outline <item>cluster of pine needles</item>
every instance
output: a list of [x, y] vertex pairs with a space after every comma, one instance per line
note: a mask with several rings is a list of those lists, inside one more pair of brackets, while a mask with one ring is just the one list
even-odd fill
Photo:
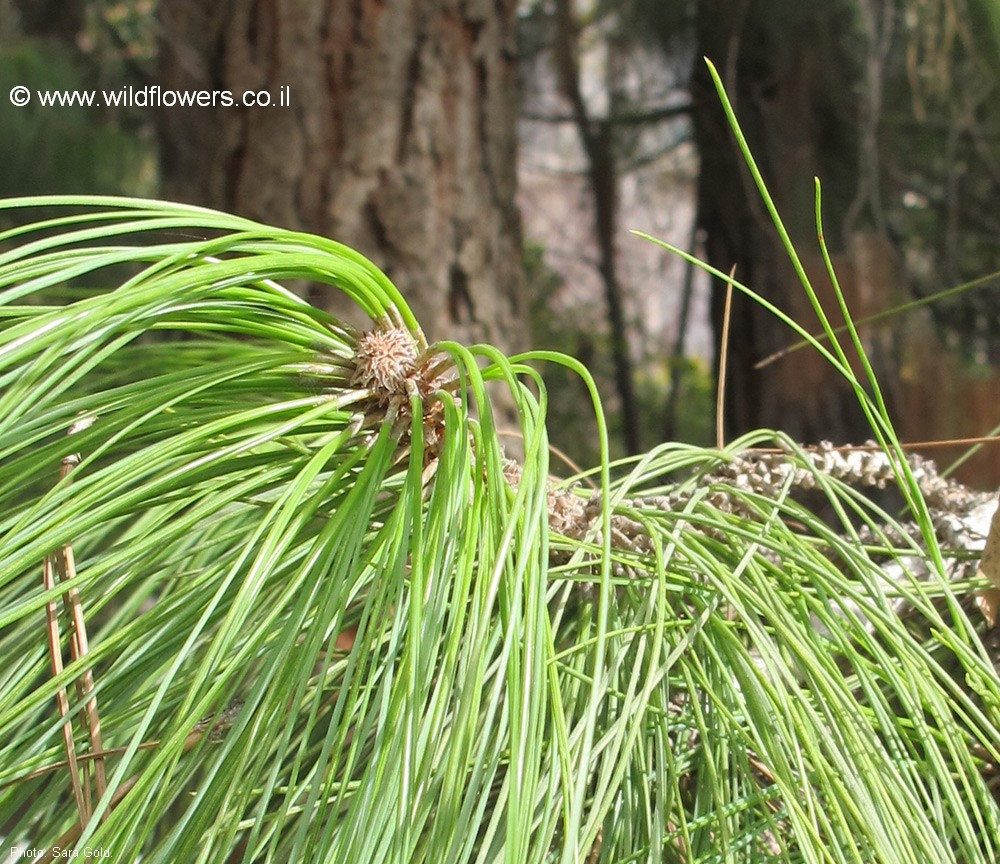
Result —
[[[59, 849], [106, 850], [112, 860], [172, 861], [489, 862], [992, 862], [1000, 859], [1000, 681], [975, 592], [987, 586], [943, 532], [930, 469], [902, 452], [873, 380], [858, 380], [836, 335], [818, 349], [854, 383], [876, 437], [868, 458], [808, 450], [766, 430], [712, 450], [667, 443], [634, 460], [611, 464], [601, 404], [590, 375], [573, 359], [541, 351], [508, 358], [492, 347], [428, 342], [393, 284], [359, 254], [333, 241], [189, 206], [137, 200], [63, 197], [3, 201], [0, 234], [0, 838], [4, 846], [56, 859]], [[562, 363], [581, 374], [592, 392], [603, 457], [595, 470], [557, 481], [550, 466], [542, 363]], [[290, 279], [324, 283], [344, 291], [372, 321], [363, 333], [300, 300], [281, 286]], [[517, 408], [524, 458], [506, 458], [490, 399], [500, 386]], [[897, 494], [894, 505], [876, 504], [867, 487], [881, 485]], [[989, 503], [972, 495], [965, 513]]]

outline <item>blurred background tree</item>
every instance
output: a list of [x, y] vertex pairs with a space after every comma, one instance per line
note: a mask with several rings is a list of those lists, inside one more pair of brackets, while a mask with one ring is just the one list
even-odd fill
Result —
[[[567, 52], [553, 32], [572, 6], [579, 69], [595, 69], [580, 87], [593, 107], [589, 123], [605, 130], [619, 197], [649, 162], [651, 138], [680, 155], [693, 140], [697, 164], [690, 241], [681, 226], [649, 232], [700, 253], [719, 270], [727, 271], [809, 327], [816, 323], [729, 131], [702, 59], [710, 56], [721, 70], [753, 152], [809, 273], [833, 310], [833, 295], [816, 241], [813, 177], [823, 181], [825, 238], [854, 317], [863, 318], [994, 273], [999, 260], [996, 200], [1000, 154], [998, 8], [991, 0], [845, 0], [819, 5], [780, 0], [631, 0], [625, 3], [532, 4], [529, 20], [536, 33], [547, 20], [551, 35], [533, 43], [558, 72]], [[995, 279], [974, 288], [862, 328], [863, 338], [906, 440], [988, 435], [997, 427], [999, 305]], [[731, 318], [725, 411], [727, 437], [760, 426], [782, 428], [801, 441], [863, 439], [869, 434], [853, 397], [820, 358], [799, 351], [758, 369], [758, 363], [792, 342], [786, 327], [756, 305], [737, 295]], [[683, 302], [655, 348], [637, 351], [652, 323], [642, 294], [663, 287], [622, 279], [619, 288], [638, 379], [677, 356], [669, 349], [700, 324], [688, 318], [690, 282], [674, 274], [669, 290]], [[1000, 451], [993, 446], [964, 467], [966, 477], [991, 484], [1000, 483]], [[722, 320], [724, 284], [711, 285], [711, 344], [717, 344]], [[673, 420], [657, 425], [653, 405], [642, 405], [637, 425], [645, 432], [642, 446]], [[656, 216], [632, 208], [618, 218], [621, 226], [645, 228]], [[627, 261], [635, 244], [620, 227], [612, 226], [619, 261]], [[596, 228], [589, 257], [601, 273], [606, 240]], [[581, 123], [564, 86], [563, 123]], [[673, 85], [666, 93], [650, 85], [658, 76]], [[604, 195], [591, 178], [591, 199]], [[678, 403], [676, 381], [667, 406]]]
[[[432, 336], [487, 339], [512, 350], [529, 342], [527, 280], [533, 343], [575, 352], [599, 374], [615, 414], [618, 452], [642, 450], [668, 437], [705, 442], [712, 432], [712, 366], [721, 318], [721, 287], [626, 232], [635, 227], [695, 251], [809, 325], [813, 319], [760, 208], [704, 71], [703, 55], [717, 62], [772, 193], [810, 272], [829, 297], [814, 233], [813, 176], [823, 179], [826, 238], [855, 317], [862, 318], [997, 271], [1000, 232], [995, 204], [1000, 180], [1000, 14], [993, 0], [836, 0], [822, 5], [779, 0], [527, 0], [497, 4], [420, 0], [396, 4], [199, 4], [186, 0], [37, 2], [0, 0], [0, 64], [6, 81], [47, 89], [137, 86], [243, 90], [291, 86], [292, 108], [53, 109], [0, 107], [3, 194], [58, 190], [161, 194], [335, 236], [369, 254], [404, 289]], [[905, 440], [988, 435], [997, 424], [1000, 303], [993, 281], [914, 311], [885, 318], [862, 330]], [[798, 351], [760, 369], [755, 364], [792, 342], [785, 327], [737, 296], [732, 318], [725, 413], [727, 436], [758, 425], [780, 427], [802, 441], [868, 437], [851, 396], [819, 360]], [[580, 393], [552, 372], [554, 439], [580, 461], [593, 461], [592, 440]], [[1000, 448], [991, 447], [965, 466], [967, 480], [1000, 483]]]
[[[823, 180], [825, 236], [854, 315], [862, 318], [919, 297], [928, 296], [997, 269], [996, 183], [998, 114], [995, 108], [1000, 65], [990, 29], [977, 25], [988, 4], [962, 0], [899, 3], [851, 0], [815, 7], [792, 3], [748, 3], [743, 0], [704, 0], [696, 5], [698, 51], [719, 60], [754, 152], [799, 249], [815, 248], [811, 185], [814, 174]], [[997, 420], [993, 407], [1000, 382], [987, 362], [998, 360], [1000, 307], [994, 285], [933, 305], [934, 323], [922, 314], [896, 316], [862, 331], [906, 437], [924, 439], [988, 433]], [[782, 326], [743, 299], [734, 307], [726, 425], [731, 434], [759, 425], [784, 427], [802, 441], [826, 437], [853, 441], [867, 433], [851, 396], [826, 368], [799, 353], [758, 371], [753, 365], [788, 342]], [[702, 64], [696, 62], [692, 79], [696, 139], [702, 160], [698, 205], [710, 259], [724, 270], [734, 264], [742, 279], [802, 321], [808, 321], [799, 284], [762, 219], [763, 212], [735, 150]], [[823, 285], [819, 254], [806, 259], [807, 270]], [[712, 307], [716, 328], [722, 314], [719, 288]]]

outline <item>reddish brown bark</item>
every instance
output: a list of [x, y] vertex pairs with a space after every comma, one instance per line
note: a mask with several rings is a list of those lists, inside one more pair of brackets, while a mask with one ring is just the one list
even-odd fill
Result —
[[[165, 195], [238, 212], [256, 219], [324, 234], [358, 248], [384, 269], [405, 294], [429, 336], [490, 341], [507, 348], [521, 347], [526, 327], [519, 218], [514, 204], [517, 100], [513, 0], [327, 0], [308, 4], [289, 0], [227, 0], [213, 5], [189, 0], [162, 0], [161, 82], [164, 88], [188, 89], [267, 90], [274, 96], [282, 86], [290, 87], [290, 108], [176, 108], [160, 112]], [[328, 305], [336, 299], [312, 298]]]

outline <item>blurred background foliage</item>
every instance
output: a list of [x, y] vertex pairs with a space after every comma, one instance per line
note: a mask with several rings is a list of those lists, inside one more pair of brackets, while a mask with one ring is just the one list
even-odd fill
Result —
[[[0, 101], [0, 150], [4, 155], [4, 169], [0, 176], [0, 194], [4, 197], [46, 193], [125, 193], [150, 196], [157, 192], [156, 144], [150, 115], [140, 109], [70, 106], [48, 109], [35, 105], [17, 109], [7, 98]], [[0, 5], [0, 78], [10, 86], [20, 84], [34, 90], [65, 91], [97, 88], [115, 89], [140, 84], [151, 74], [149, 65], [153, 59], [154, 3], [15, 3], [4, 0]]]
[[[515, 21], [517, 44], [500, 46], [502, 62], [516, 62], [521, 83], [516, 147], [473, 140], [461, 144], [505, 159], [517, 156], [521, 227], [506, 227], [523, 241], [525, 305], [511, 301], [512, 323], [487, 337], [502, 344], [530, 331], [533, 344], [574, 353], [594, 369], [613, 415], [615, 452], [639, 452], [663, 440], [712, 441], [722, 287], [627, 233], [639, 228], [708, 259], [806, 322], [810, 314], [763, 215], [707, 81], [701, 56], [716, 60], [760, 166], [799, 248], [815, 249], [812, 177], [824, 182], [826, 238], [855, 316], [860, 319], [994, 273], [1000, 260], [1000, 13], [994, 0], [837, 0], [819, 5], [777, 0], [526, 0], [497, 7], [466, 26], [472, 41], [487, 44], [495, 15]], [[990, 434], [999, 422], [1000, 300], [995, 279], [889, 319], [862, 331], [905, 441]], [[189, 108], [184, 116], [138, 108], [17, 108], [0, 101], [0, 194], [99, 192], [175, 196], [177, 182], [159, 156], [174, 127], [228, 140], [217, 111]], [[0, 76], [33, 89], [117, 89], [165, 81], [163, 46], [171, 43], [163, 22], [195, 7], [185, 0], [35, 2], [0, 0]], [[761, 310], [736, 298], [725, 411], [728, 437], [758, 426], [783, 428], [799, 440], [859, 440], [868, 431], [842, 384], [798, 353], [758, 370], [754, 364], [792, 342], [789, 334]], [[361, 249], [399, 281], [409, 266], [446, 300], [443, 311], [420, 314], [433, 337], [496, 314], [472, 303], [463, 323], [468, 278], [453, 265], [421, 271], [407, 225], [385, 225], [377, 189], [366, 198], [336, 195], [358, 123], [331, 131], [338, 148], [315, 185], [338, 213], [324, 221], [308, 210], [249, 212], [259, 205], [203, 182], [198, 202], [331, 234]], [[270, 13], [227, 2], [210, 14], [234, 19], [241, 29], [214, 31], [177, 63], [208, 76], [200, 85], [238, 87], [246, 43], [276, 70], [273, 84], [294, 65], [272, 36], [292, 8], [279, 2]], [[551, 371], [554, 442], [582, 465], [594, 461], [594, 437], [578, 387]], [[964, 467], [965, 479], [1000, 484], [1000, 448], [988, 447]], [[301, 98], [287, 123], [330, 125], [329, 106]], [[251, 153], [258, 135], [270, 135], [280, 161], [283, 127], [261, 130], [248, 113], [237, 146]], [[449, 15], [447, 4], [427, 4], [412, 26], [426, 34]], [[460, 259], [487, 271], [497, 263], [464, 248], [474, 224], [453, 241]], [[421, 203], [447, 226], [456, 195], [442, 194]], [[264, 171], [251, 184], [265, 191], [293, 181]], [[377, 43], [381, 21], [373, 14], [354, 23]], [[358, 231], [344, 214], [347, 199], [363, 210]], [[401, 98], [418, 102], [433, 76]], [[423, 167], [411, 165], [401, 176], [403, 189]], [[818, 252], [805, 265], [812, 275], [823, 271]], [[229, 162], [207, 167], [218, 174], [232, 171]], [[522, 290], [498, 279], [498, 293]], [[333, 102], [351, 88], [330, 86]]]

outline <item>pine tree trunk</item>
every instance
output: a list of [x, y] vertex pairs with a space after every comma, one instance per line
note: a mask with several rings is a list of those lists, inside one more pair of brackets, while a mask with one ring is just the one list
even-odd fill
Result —
[[[286, 85], [291, 106], [163, 109], [159, 116], [165, 196], [230, 210], [255, 219], [324, 234], [359, 249], [387, 272], [406, 296], [430, 338], [488, 341], [508, 349], [521, 348], [527, 330], [519, 219], [515, 205], [517, 89], [514, 35], [515, 0], [320, 0], [316, 2], [161, 0], [161, 84], [164, 88], [230, 90], [237, 101], [245, 90], [269, 90], [273, 103]], [[313, 301], [341, 311], [336, 298], [312, 296]]]
[[[841, 231], [857, 182], [858, 143], [851, 119], [858, 71], [845, 47], [850, 21], [834, 3], [823, 8], [785, 1], [766, 6], [739, 0], [702, 0], [698, 5], [698, 49], [693, 81], [695, 135], [701, 159], [698, 211], [710, 262], [725, 273], [735, 266], [735, 277], [782, 309], [811, 332], [819, 331], [818, 321], [782, 247], [721, 110], [719, 99], [701, 57], [708, 56], [719, 70], [760, 169], [824, 306], [837, 326], [836, 301], [819, 252], [814, 212], [814, 176], [824, 179], [824, 229], [854, 318], [889, 307], [899, 283], [891, 279], [891, 249], [875, 234]], [[836, 371], [812, 350], [799, 351], [761, 370], [754, 364], [799, 339], [783, 322], [737, 292], [732, 309], [725, 400], [727, 438], [757, 427], [780, 428], [804, 442], [825, 438], [841, 442], [872, 437], [852, 390]], [[864, 335], [880, 380], [888, 386], [896, 378], [891, 337], [884, 329], [867, 328]], [[716, 334], [721, 332], [725, 285], [714, 285], [713, 322]], [[888, 257], [859, 256], [858, 250], [876, 250]]]

